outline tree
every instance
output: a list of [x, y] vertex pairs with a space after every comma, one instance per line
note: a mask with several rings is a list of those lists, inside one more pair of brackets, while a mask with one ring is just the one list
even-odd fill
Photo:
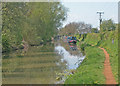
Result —
[[96, 28], [92, 28], [91, 32], [96, 33], [98, 33], [98, 29]]
[[83, 30], [87, 31], [91, 30], [92, 26], [90, 24], [86, 24], [83, 22], [72, 22], [68, 24], [66, 26], [60, 30], [60, 34], [65, 35], [69, 35], [69, 34], [73, 35], [78, 33], [82, 31]]
[[116, 29], [115, 24], [112, 19], [108, 19], [110, 20], [105, 20], [102, 22], [100, 31], [105, 32], [103, 31], [108, 31], [115, 30]]
[[[67, 9], [59, 2], [40, 2], [38, 3], [34, 2], [30, 3], [20, 2], [13, 2], [15, 3], [5, 2], [7, 3], [3, 3], [2, 8], [2, 22], [3, 20], [2, 29], [2, 38], [3, 42], [9, 42], [4, 44], [3, 49], [6, 50], [4, 47], [9, 45], [9, 47], [19, 47], [17, 46], [21, 45], [23, 39], [29, 44], [40, 44], [40, 42], [46, 42], [46, 41], [51, 39], [57, 32], [57, 28], [60, 28], [62, 26], [62, 22], [66, 19], [67, 15]], [[9, 41], [6, 41], [7, 40]]]
[[8, 46], [8, 48], [15, 46], [20, 45], [22, 40], [22, 36], [21, 31], [22, 31], [21, 27], [22, 25], [22, 21], [25, 21], [25, 17], [24, 14], [26, 9], [24, 8], [26, 7], [25, 3], [20, 3], [22, 2], [18, 3], [10, 3], [6, 2], [8, 3], [2, 3], [2, 42], [4, 43], [3, 47], [3, 51], [7, 49], [4, 47]]

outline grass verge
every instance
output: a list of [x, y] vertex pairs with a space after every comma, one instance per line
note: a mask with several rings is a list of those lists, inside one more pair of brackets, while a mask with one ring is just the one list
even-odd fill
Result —
[[90, 46], [89, 46], [85, 48], [86, 56], [86, 57], [80, 66], [76, 71], [75, 74], [69, 76], [67, 80], [66, 78], [65, 84], [104, 84], [105, 82], [105, 78], [103, 73], [104, 63], [105, 58], [103, 57], [105, 57], [104, 52], [100, 49], [96, 47]]
[[[111, 64], [113, 74], [115, 78], [116, 82], [118, 82], [118, 30], [114, 30], [116, 31], [108, 31], [104, 33], [102, 33], [103, 34], [102, 37], [102, 41], [100, 38], [101, 35], [100, 36], [101, 33], [88, 33], [87, 36], [83, 42], [83, 44], [86, 44], [98, 46], [105, 48], [108, 53], [109, 53], [110, 59], [110, 66]], [[82, 47], [81, 44], [80, 46]], [[83, 47], [84, 49], [84, 46]]]
[[107, 40], [105, 41], [99, 46], [105, 48], [108, 53], [109, 53], [110, 59], [110, 66], [111, 64], [113, 74], [115, 78], [116, 82], [118, 82], [118, 42], [119, 41], [115, 40], [113, 45], [111, 40]]

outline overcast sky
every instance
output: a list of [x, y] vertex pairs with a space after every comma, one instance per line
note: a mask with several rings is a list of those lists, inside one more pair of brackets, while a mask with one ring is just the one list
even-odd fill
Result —
[[[63, 5], [69, 9], [67, 21], [65, 23], [64, 21], [64, 26], [70, 22], [75, 22], [82, 21], [89, 24], [92, 24], [93, 27], [99, 27], [99, 14], [95, 13], [98, 11], [103, 11], [104, 13], [102, 16], [103, 20], [106, 19], [113, 19], [116, 24], [118, 21], [118, 4], [117, 0], [113, 0], [115, 1], [113, 3], [112, 0], [109, 0], [109, 2], [94, 2], [94, 0], [90, 0], [89, 1], [91, 1], [92, 2], [86, 2], [85, 1], [88, 1], [88, 0], [85, 0], [84, 2], [80, 2], [79, 2], [76, 0], [72, 1], [74, 0], [68, 0], [70, 1], [65, 0], [67, 1], [61, 3], [65, 4]], [[107, 0], [103, 0], [105, 1]]]
[[99, 14], [95, 13], [98, 11], [103, 11], [104, 13], [102, 17], [104, 19], [113, 19], [115, 23], [118, 23], [118, 4], [119, 0], [1, 0], [5, 2], [5, 1], [8, 2], [19, 2], [17, 1], [22, 2], [24, 1], [29, 2], [45, 2], [52, 1], [50, 2], [57, 1], [61, 1], [64, 5], [66, 7], [69, 9], [67, 21], [66, 19], [66, 23], [65, 21], [63, 25], [64, 26], [69, 23], [72, 22], [76, 22], [80, 21], [90, 24], [92, 24], [93, 27], [99, 27]]

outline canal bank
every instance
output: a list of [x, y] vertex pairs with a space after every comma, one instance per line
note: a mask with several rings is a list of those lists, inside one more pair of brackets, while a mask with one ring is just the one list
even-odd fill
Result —
[[66, 78], [65, 84], [104, 84], [105, 80], [105, 78], [103, 74], [103, 70], [104, 64], [103, 66], [104, 62], [105, 58], [104, 59], [105, 55], [104, 57], [104, 52], [100, 49], [96, 47], [90, 46], [89, 46], [85, 48], [86, 57], [81, 64], [77, 69], [74, 74], [69, 76], [67, 80]]
[[[105, 57], [103, 50], [102, 50], [97, 47], [101, 47], [103, 48], [108, 52], [110, 59], [110, 65], [112, 70], [113, 76], [114, 77], [116, 82], [118, 82], [118, 33], [116, 29], [115, 31], [111, 31], [100, 33], [90, 33], [82, 35], [81, 36], [80, 38], [78, 35], [78, 39], [80, 42], [79, 41], [78, 45], [81, 49], [82, 50], [85, 52], [86, 57], [79, 68], [77, 68], [77, 72], [74, 75], [70, 76], [69, 77], [65, 82], [65, 84], [76, 84], [74, 83], [83, 84], [105, 84], [106, 82], [103, 72], [105, 70], [103, 69]], [[93, 46], [90, 45], [95, 45]], [[102, 41], [101, 39], [102, 37]]]

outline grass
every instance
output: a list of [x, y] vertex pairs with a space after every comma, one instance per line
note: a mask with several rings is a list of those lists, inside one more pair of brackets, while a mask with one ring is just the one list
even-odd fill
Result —
[[100, 46], [105, 48], [106, 50], [109, 54], [110, 58], [110, 62], [112, 69], [112, 71], [116, 81], [118, 82], [118, 42], [119, 41], [115, 40], [113, 45], [111, 40], [107, 40], [103, 42]]
[[100, 34], [96, 33], [88, 33], [86, 38], [84, 42], [88, 44], [95, 45], [97, 45], [98, 41], [99, 43], [100, 38]]
[[[77, 37], [78, 40], [80, 40], [80, 42], [76, 44], [78, 45], [82, 48], [85, 48], [82, 50], [84, 50], [86, 54], [86, 58], [85, 59], [77, 70], [75, 74], [74, 75], [70, 75], [68, 79], [65, 82], [65, 84], [104, 84], [105, 80], [104, 76], [102, 72], [103, 72], [103, 68], [104, 62], [105, 57], [103, 51], [98, 48], [98, 47], [102, 47], [106, 49], [106, 50], [109, 54], [110, 58], [110, 62], [112, 69], [113, 74], [115, 78], [116, 82], [118, 82], [118, 30], [114, 30], [116, 31], [108, 31], [104, 33], [102, 33], [102, 35], [99, 34], [101, 33], [88, 33], [84, 40], [85, 41], [82, 41], [83, 37], [82, 35], [81, 38]], [[88, 46], [86, 45], [94, 45], [97, 47]], [[112, 43], [112, 41], [114, 38], [114, 43]], [[102, 37], [102, 41], [100, 37], [101, 35]]]
[[[102, 41], [100, 38], [100, 33], [88, 33], [86, 38], [83, 42], [85, 45], [85, 43], [88, 44], [102, 47], [106, 49], [106, 50], [109, 54], [110, 58], [110, 62], [112, 69], [113, 74], [115, 78], [116, 82], [118, 82], [118, 30], [114, 30], [116, 31], [108, 31], [103, 34], [105, 35], [102, 35], [103, 37]], [[112, 41], [114, 38], [114, 43], [112, 43]]]
[[[105, 33], [104, 38], [102, 41], [99, 46], [105, 48], [106, 50], [109, 54], [110, 58], [110, 62], [112, 69], [113, 74], [115, 78], [116, 82], [118, 82], [118, 31], [116, 30], [114, 31], [109, 31]], [[114, 38], [114, 43], [112, 43], [112, 41]]]
[[105, 78], [103, 74], [103, 67], [105, 56], [104, 57], [104, 52], [100, 49], [96, 47], [90, 46], [85, 48], [86, 56], [86, 57], [80, 66], [76, 71], [75, 74], [69, 76], [67, 80], [66, 78], [65, 84], [104, 84], [105, 82]]

